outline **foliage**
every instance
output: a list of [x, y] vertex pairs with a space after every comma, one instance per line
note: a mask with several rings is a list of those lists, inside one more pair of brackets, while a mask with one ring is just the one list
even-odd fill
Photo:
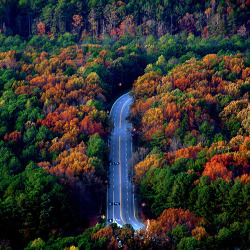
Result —
[[[45, 0], [36, 2], [24, 1], [15, 2], [11, 1], [3, 2], [0, 7], [1, 32], [7, 34], [17, 34], [21, 36], [37, 35], [41, 36], [46, 32], [52, 39], [67, 32], [71, 32], [79, 38], [84, 38], [89, 34], [97, 38], [102, 37], [106, 34], [115, 39], [120, 38], [123, 34], [127, 33], [131, 35], [150, 35], [159, 37], [169, 33], [174, 33], [183, 32], [183, 37], [191, 33], [202, 35], [203, 38], [221, 35], [227, 35], [231, 36], [237, 34], [244, 38], [249, 35], [249, 27], [247, 22], [249, 9], [249, 2], [233, 1], [224, 2], [188, 0], [182, 1], [180, 4], [174, 1], [154, 1], [146, 2], [138, 0], [122, 1], [90, 1], [84, 2], [76, 0], [70, 2]], [[190, 37], [190, 43], [194, 40]]]
[[[124, 249], [178, 249], [247, 248], [249, 236], [249, 209], [250, 161], [249, 152], [250, 148], [249, 63], [249, 1], [143, 1], [139, 0], [121, 1], [57, 1], [45, 0], [23, 1], [1, 1], [0, 9], [0, 224], [5, 226], [0, 231], [0, 248], [4, 247], [35, 249], [47, 248], [56, 249], [116, 249], [121, 243]], [[133, 102], [130, 119], [134, 125], [133, 137], [139, 149], [132, 159], [133, 179], [139, 201], [146, 205], [141, 209], [149, 220], [148, 230], [135, 233], [129, 224], [120, 229], [115, 223], [105, 228], [101, 225], [85, 230], [96, 218], [106, 201], [105, 197], [107, 180], [108, 152], [107, 142], [112, 126], [107, 112], [112, 102], [120, 92], [132, 87]]]
[[[241, 245], [245, 247], [246, 243], [237, 230], [246, 227], [247, 223], [249, 187], [250, 161], [248, 149], [249, 131], [249, 100], [247, 96], [249, 76], [245, 77], [245, 72], [249, 71], [244, 63], [247, 59], [243, 54], [229, 55], [208, 54], [201, 60], [193, 58], [178, 65], [165, 75], [159, 75], [151, 70], [138, 78], [133, 87], [134, 102], [132, 106], [130, 118], [135, 125], [139, 146], [145, 146], [152, 152], [134, 165], [133, 178], [140, 202], [144, 204], [143, 211], [148, 218], [154, 218], [148, 227], [152, 235], [152, 239], [162, 247], [170, 243], [179, 249], [208, 249], [211, 243], [213, 247], [236, 246]], [[182, 209], [191, 213], [201, 220], [191, 228], [191, 221], [188, 225], [183, 222], [173, 230], [175, 225], [173, 221], [178, 212], [163, 218], [172, 209]], [[231, 238], [236, 226], [237, 228], [235, 238]], [[235, 77], [227, 77], [234, 72]], [[171, 221], [169, 229], [167, 220]], [[160, 57], [157, 61], [164, 60]]]

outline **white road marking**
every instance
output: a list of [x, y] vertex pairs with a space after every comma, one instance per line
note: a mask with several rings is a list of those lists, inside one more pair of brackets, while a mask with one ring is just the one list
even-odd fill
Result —
[[113, 192], [113, 222], [114, 220], [114, 190]]
[[[127, 197], [124, 197], [128, 202], [129, 194], [131, 191], [134, 199], [133, 189], [133, 187], [129, 181], [128, 176], [128, 161], [131, 156], [132, 150], [132, 145], [131, 138], [124, 138], [129, 136], [129, 129], [133, 127], [131, 125], [129, 122], [124, 119], [125, 115], [125, 114], [121, 115], [118, 118], [117, 112], [119, 112], [121, 108], [122, 105], [124, 105], [122, 108], [124, 107], [124, 112], [126, 113], [126, 115], [129, 110], [129, 105], [124, 106], [126, 105], [123, 104], [126, 100], [126, 103], [132, 98], [127, 95], [126, 95], [119, 98], [118, 99], [112, 107], [110, 113], [111, 120], [114, 122], [115, 127], [112, 134], [111, 139], [111, 140], [116, 142], [117, 141], [117, 137], [121, 136], [123, 141], [125, 139], [123, 142], [123, 155], [126, 155], [126, 158], [124, 160], [124, 165], [122, 161], [122, 170], [124, 166], [126, 168], [121, 172], [124, 172], [126, 178], [125, 178], [124, 182], [125, 186], [124, 187], [124, 191], [127, 191]], [[138, 222], [135, 216], [131, 214], [133, 216], [128, 218], [132, 225], [133, 224], [135, 228], [140, 228], [141, 226], [139, 222], [140, 227], [134, 222]], [[115, 152], [114, 147], [116, 147], [114, 142], [111, 145], [111, 155], [114, 156], [118, 152]], [[118, 171], [116, 166], [113, 166], [114, 169], [113, 173], [113, 183], [115, 178], [114, 174], [117, 174], [117, 170]], [[119, 220], [121, 219], [123, 222], [122, 224], [125, 223], [122, 218], [121, 211], [121, 207], [120, 205], [120, 219], [118, 219], [114, 219], [114, 223], [116, 220], [122, 222]], [[133, 204], [132, 205], [132, 210], [135, 214], [135, 207], [134, 200], [133, 198], [132, 200]], [[125, 210], [129, 210], [130, 205], [127, 201], [127, 209]], [[122, 127], [120, 121], [122, 117]], [[121, 130], [119, 130], [119, 122], [120, 124]], [[115, 162], [115, 158], [110, 161]], [[129, 149], [131, 146], [131, 154]], [[110, 171], [112, 171], [112, 169], [110, 165]], [[120, 161], [120, 165], [119, 170], [121, 167], [121, 163]], [[111, 172], [109, 176], [111, 177], [112, 172]], [[129, 154], [127, 153], [129, 150]], [[126, 185], [127, 186], [127, 190], [126, 189]], [[121, 195], [120, 193], [120, 197], [121, 199]], [[126, 215], [130, 216], [130, 214]], [[114, 184], [113, 187], [114, 189]], [[114, 205], [113, 208], [114, 210]]]

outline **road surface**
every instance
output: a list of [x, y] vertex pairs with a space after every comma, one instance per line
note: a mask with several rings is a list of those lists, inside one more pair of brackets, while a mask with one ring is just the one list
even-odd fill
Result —
[[141, 228], [145, 228], [145, 225], [138, 221], [135, 215], [135, 211], [134, 188], [128, 176], [128, 166], [130, 159], [132, 156], [132, 140], [131, 135], [132, 125], [125, 119], [129, 114], [130, 104], [132, 103], [132, 99], [127, 93], [118, 99], [117, 100], [112, 107], [110, 114], [111, 119], [114, 124], [114, 129], [112, 132], [109, 144], [110, 148], [109, 184], [107, 195], [107, 224], [114, 222], [121, 226], [127, 223], [131, 224], [134, 229], [138, 230]]

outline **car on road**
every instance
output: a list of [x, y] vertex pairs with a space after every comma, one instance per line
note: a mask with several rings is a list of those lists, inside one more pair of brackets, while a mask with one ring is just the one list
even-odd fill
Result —
[[119, 162], [110, 162], [110, 166], [113, 165], [119, 165]]

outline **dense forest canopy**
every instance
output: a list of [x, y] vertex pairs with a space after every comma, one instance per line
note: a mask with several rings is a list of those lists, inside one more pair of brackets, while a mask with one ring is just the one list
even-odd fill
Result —
[[109, 35], [114, 38], [120, 37], [127, 32], [141, 36], [152, 34], [159, 37], [168, 33], [175, 34], [183, 30], [205, 37], [209, 36], [226, 35], [230, 36], [234, 34], [238, 33], [246, 37], [249, 35], [249, 8], [250, 4], [249, 0], [223, 0], [219, 1], [213, 0], [205, 0], [201, 1], [193, 0], [184, 0], [180, 1], [170, 0], [144, 1], [138, 0], [126, 1], [102, 0], [98, 1], [94, 0], [86, 1], [73, 0], [69, 1], [63, 0], [37, 0], [33, 1], [23, 0], [8, 0], [0, 2], [0, 26], [2, 33], [9, 35], [13, 35], [17, 34], [24, 37], [27, 37], [38, 33], [41, 34], [47, 33], [51, 36], [58, 36], [67, 32], [76, 33], [80, 38], [84, 38], [90, 34], [96, 37], [102, 37]]
[[[250, 77], [249, 0], [181, 0], [133, 1], [21, 0], [0, 1], [0, 226], [0, 249], [116, 249], [121, 246], [125, 249], [224, 249], [249, 247], [250, 147]], [[135, 128], [132, 133], [135, 149], [130, 166], [141, 215], [148, 222], [147, 229], [136, 232], [128, 223], [121, 228], [115, 224], [105, 227], [105, 212], [109, 147], [107, 143], [113, 125], [108, 115], [113, 101], [123, 92], [132, 89], [133, 102], [129, 118]]]

